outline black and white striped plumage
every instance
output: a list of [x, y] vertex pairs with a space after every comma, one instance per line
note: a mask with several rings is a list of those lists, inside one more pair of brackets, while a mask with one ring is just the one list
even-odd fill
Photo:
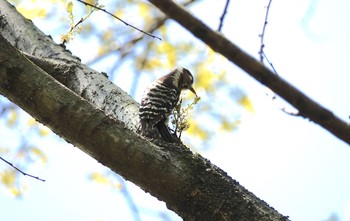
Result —
[[168, 74], [160, 78], [152, 83], [145, 91], [141, 101], [140, 110], [140, 114], [141, 130], [142, 134], [148, 137], [154, 137], [158, 138], [160, 137], [164, 140], [170, 142], [174, 142], [177, 138], [176, 136], [171, 134], [166, 124], [168, 116], [178, 103], [181, 91], [185, 89], [190, 89], [195, 95], [196, 93], [192, 87], [193, 81], [193, 77], [191, 73], [186, 69], [181, 67], [177, 67], [172, 71]]

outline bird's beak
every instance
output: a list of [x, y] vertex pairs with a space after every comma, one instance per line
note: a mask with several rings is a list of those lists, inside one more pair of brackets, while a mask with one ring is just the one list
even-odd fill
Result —
[[192, 88], [194, 87], [191, 87], [188, 89], [196, 95], [196, 97], [198, 97], [194, 89]]

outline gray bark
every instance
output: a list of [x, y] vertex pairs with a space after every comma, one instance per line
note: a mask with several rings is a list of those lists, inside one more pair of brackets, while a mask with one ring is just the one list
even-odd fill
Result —
[[94, 70], [80, 63], [80, 59], [74, 56], [62, 46], [54, 43], [51, 37], [46, 35], [40, 30], [29, 20], [24, 19], [21, 15], [16, 12], [14, 8], [5, 1], [0, 1], [1, 34], [13, 45], [19, 50], [31, 56], [31, 60], [49, 73], [54, 78], [79, 95], [93, 104], [98, 108], [106, 112], [106, 114], [124, 122], [129, 129], [136, 130], [139, 123], [138, 114], [138, 103], [125, 92], [107, 79], [105, 75]]

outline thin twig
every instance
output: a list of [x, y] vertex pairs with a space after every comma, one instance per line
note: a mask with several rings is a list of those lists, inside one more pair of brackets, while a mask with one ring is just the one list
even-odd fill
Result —
[[[272, 1], [273, 0], [269, 0], [269, 2], [266, 8], [266, 11], [264, 23], [263, 27], [262, 32], [259, 36], [261, 39], [260, 52], [259, 50], [260, 62], [263, 63], [264, 63], [264, 58], [265, 58], [267, 62], [272, 69], [275, 74], [278, 75], [278, 73], [274, 66], [270, 61], [266, 55], [266, 54], [264, 51], [265, 44], [264, 43], [264, 38], [266, 29], [268, 22], [268, 17], [270, 8]], [[271, 97], [271, 100], [275, 103], [280, 110], [289, 115], [294, 116], [299, 116], [299, 111], [297, 110], [296, 112], [291, 110], [288, 110], [284, 105], [280, 104], [277, 103], [277, 97], [274, 92], [269, 89], [267, 89], [266, 95]]]
[[223, 25], [224, 20], [226, 15], [228, 6], [229, 6], [230, 0], [226, 0], [226, 4], [225, 5], [224, 10], [221, 17], [220, 16], [220, 21], [218, 29], [219, 32], [221, 32]]
[[265, 19], [263, 27], [262, 32], [260, 35], [261, 40], [261, 44], [259, 53], [260, 57], [260, 62], [264, 63], [263, 62], [264, 57], [263, 54], [263, 50], [265, 45], [264, 44], [264, 38], [266, 27], [268, 23], [268, 18], [270, 6], [272, 2], [272, 0], [269, 0], [269, 2], [266, 8], [266, 10]]
[[264, 23], [263, 27], [262, 32], [259, 36], [261, 39], [260, 52], [259, 50], [260, 62], [263, 63], [264, 63], [264, 57], [268, 63], [271, 67], [276, 75], [278, 75], [278, 74], [272, 63], [271, 63], [267, 57], [266, 53], [264, 51], [265, 44], [264, 43], [264, 38], [266, 29], [268, 22], [268, 17], [270, 8], [272, 1], [273, 0], [269, 0], [269, 2], [266, 8], [266, 11]]
[[276, 75], [278, 75], [277, 71], [272, 63], [271, 61], [270, 63], [270, 61], [266, 55], [264, 51], [262, 51], [263, 56], [271, 67]]
[[153, 38], [155, 38], [159, 40], [163, 40], [162, 39], [145, 31], [142, 30], [126, 22], [108, 11], [96, 5], [91, 4], [87, 2], [80, 0], [76, 0], [79, 2], [94, 8], [98, 10], [102, 11], [111, 16], [120, 21], [127, 26], [128, 26], [136, 30], [149, 36]]
[[[84, 22], [84, 20], [86, 19], [82, 18], [73, 26], [71, 26], [68, 32], [68, 33], [72, 33], [75, 28], [79, 26], [77, 25], [79, 25]], [[63, 39], [62, 44], [63, 45], [65, 45], [68, 41], [68, 37], [67, 39]]]
[[[143, 35], [138, 37], [137, 37], [123, 44], [119, 47], [115, 49], [113, 49], [85, 63], [88, 65], [98, 62], [103, 59], [107, 56], [110, 55], [111, 52], [116, 53], [114, 52], [119, 52], [122, 54], [121, 55], [118, 59], [118, 60], [114, 66], [118, 66], [120, 64], [116, 64], [122, 62], [124, 57], [126, 57], [129, 53], [135, 49], [133, 46], [143, 39]], [[149, 26], [149, 29], [145, 32], [152, 33], [164, 25], [168, 18], [167, 16], [162, 15], [157, 18], [153, 18], [154, 23], [153, 24]], [[195, 0], [189, 0], [180, 5], [184, 7], [186, 7], [190, 5], [195, 2], [197, 1]]]
[[281, 102], [278, 102], [278, 98], [277, 96], [271, 89], [267, 88], [266, 89], [266, 96], [270, 97], [272, 101], [276, 107], [286, 114], [290, 115], [291, 116], [300, 116], [300, 115], [298, 110], [292, 111], [294, 110], [287, 109], [287, 108], [284, 103], [283, 105]]
[[47, 181], [36, 176], [34, 176], [24, 172], [18, 168], [8, 161], [1, 157], [0, 158], [2, 160], [9, 165], [21, 173], [25, 176], [28, 176], [41, 181], [43, 182]]

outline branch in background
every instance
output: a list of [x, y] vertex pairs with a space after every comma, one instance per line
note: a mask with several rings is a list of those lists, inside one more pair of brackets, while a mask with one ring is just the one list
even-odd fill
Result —
[[218, 29], [218, 30], [220, 33], [223, 25], [224, 19], [226, 15], [228, 6], [229, 6], [230, 0], [226, 0], [226, 3], [221, 17], [220, 18], [220, 23]]
[[18, 168], [8, 161], [1, 157], [0, 158], [0, 159], [12, 167], [16, 170], [21, 173], [25, 176], [28, 176], [35, 179], [39, 180], [43, 182], [47, 181], [36, 176], [34, 176], [24, 172]]
[[111, 16], [115, 18], [120, 21], [127, 26], [128, 26], [136, 30], [153, 38], [160, 40], [162, 40], [162, 39], [143, 30], [138, 28], [137, 27], [130, 24], [121, 19], [108, 11], [96, 5], [91, 4], [87, 2], [81, 0], [77, 0], [77, 1], [86, 5], [94, 8], [98, 10], [102, 11]]
[[[103, 59], [111, 53], [120, 52], [120, 56], [112, 69], [116, 69], [116, 66], [120, 66], [119, 65], [127, 55], [133, 51], [136, 47], [133, 46], [143, 39], [143, 35], [136, 37], [127, 42], [123, 44], [119, 47], [107, 52], [85, 63], [89, 66]], [[153, 24], [149, 26], [148, 30], [145, 31], [148, 33], [152, 33], [159, 29], [167, 21], [168, 17], [163, 15], [159, 15], [161, 16], [152, 19]], [[182, 6], [186, 7], [190, 5], [195, 2], [197, 1], [195, 0], [189, 0], [181, 4]]]
[[318, 124], [340, 139], [349, 144], [350, 144], [350, 125], [322, 106], [313, 100], [291, 84], [279, 76], [273, 73], [270, 69], [266, 68], [263, 64], [244, 51], [221, 34], [213, 30], [195, 17], [184, 8], [178, 5], [174, 2], [170, 0], [148, 0], [155, 6], [177, 22], [208, 46], [212, 48], [215, 52], [219, 53], [235, 64], [256, 80], [273, 91], [289, 103], [295, 108], [299, 110], [299, 115], [312, 121]]

